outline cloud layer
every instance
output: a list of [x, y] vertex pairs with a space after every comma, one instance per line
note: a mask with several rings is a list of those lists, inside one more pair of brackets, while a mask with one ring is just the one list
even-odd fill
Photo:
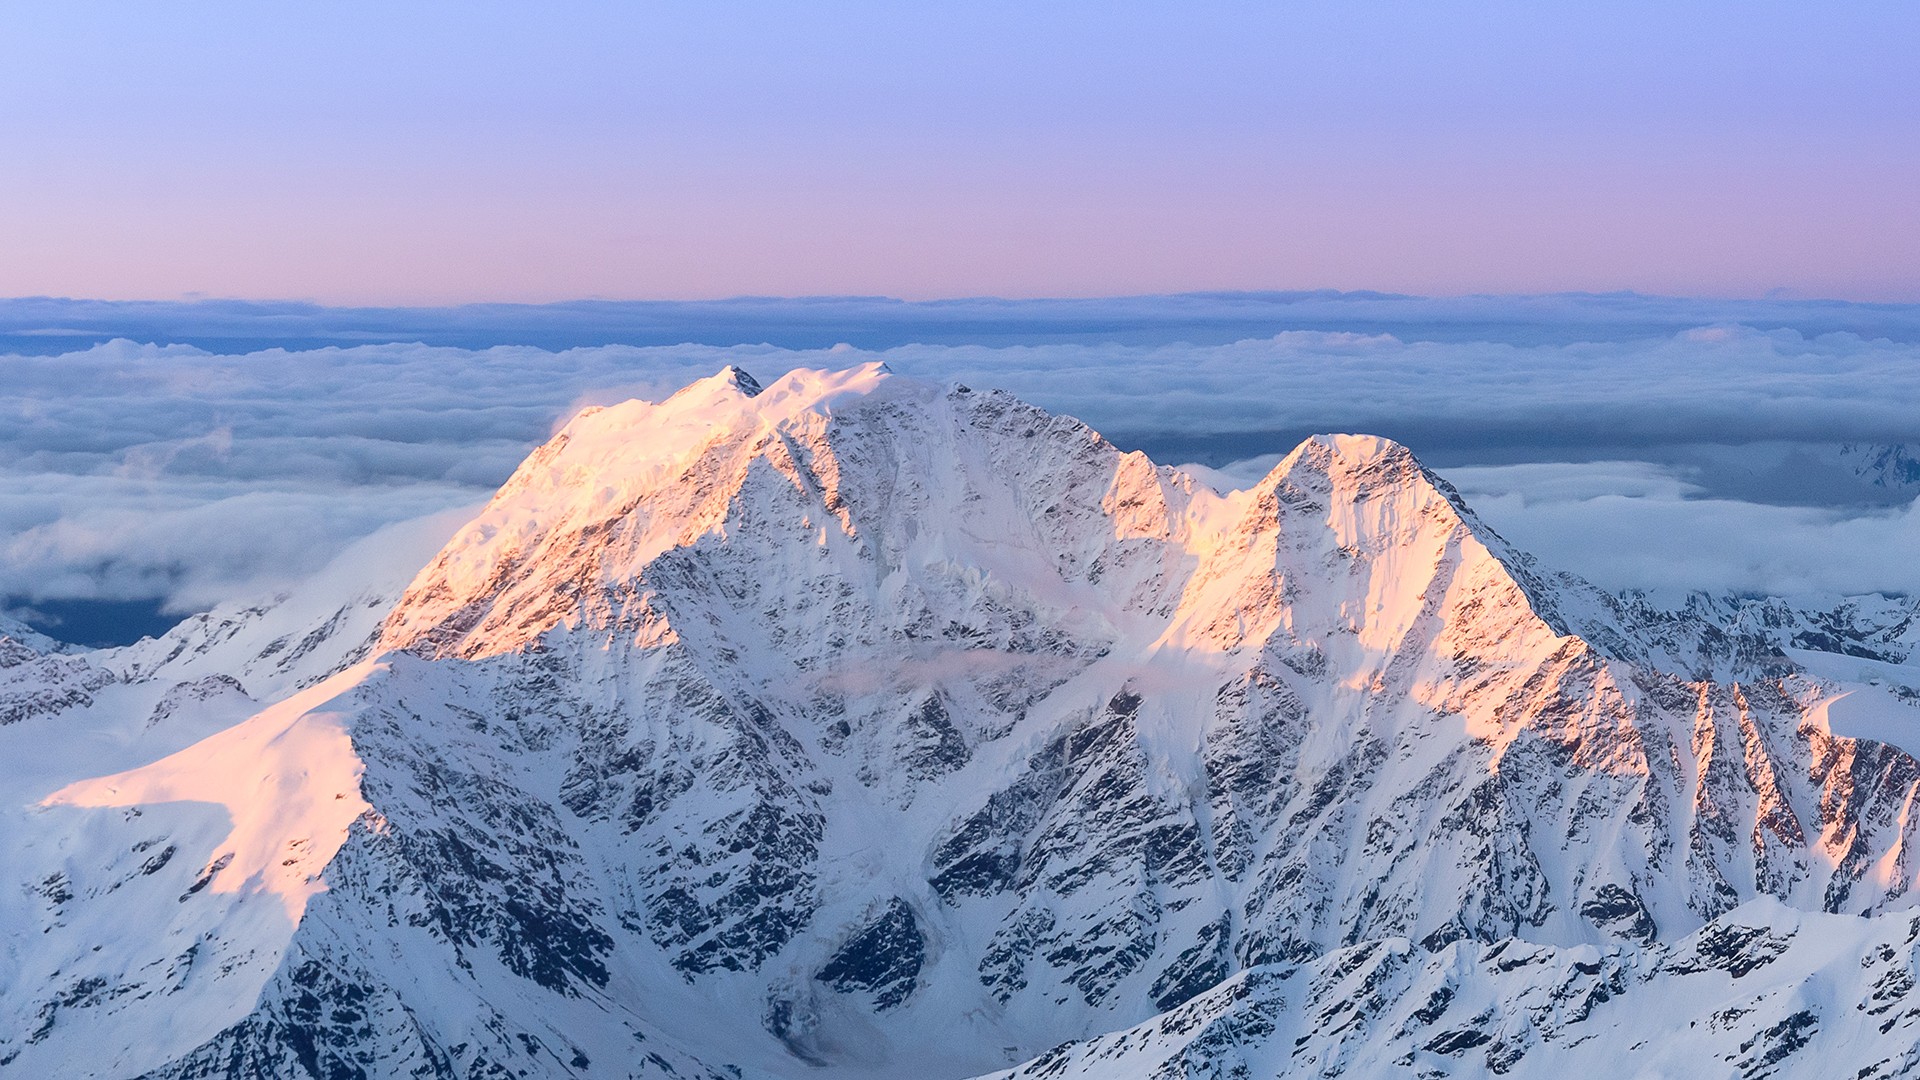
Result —
[[[1763, 442], [1774, 461], [1829, 455], [1840, 442], [1920, 443], [1920, 343], [1815, 328], [1715, 325], [1649, 333], [1649, 311], [1670, 322], [1689, 313], [1679, 302], [1635, 300], [1611, 331], [1594, 320], [1590, 297], [1463, 302], [1398, 334], [1303, 329], [1214, 344], [1131, 343], [1044, 340], [985, 344], [899, 344], [887, 348], [675, 345], [559, 349], [388, 344], [233, 352], [115, 342], [57, 354], [0, 356], [0, 594], [26, 600], [161, 598], [180, 611], [284, 585], [385, 524], [483, 500], [527, 451], [581, 405], [662, 394], [732, 362], [767, 380], [793, 367], [841, 367], [879, 358], [902, 374], [1005, 388], [1050, 409], [1080, 416], [1118, 442], [1166, 461], [1214, 465], [1278, 454], [1312, 431], [1368, 431], [1400, 439], [1458, 481], [1496, 526], [1549, 560], [1614, 585], [1690, 585], [1752, 589], [1920, 589], [1916, 516], [1897, 492], [1878, 509], [1819, 506], [1860, 500], [1817, 497], [1826, 480], [1787, 486], [1765, 471], [1733, 469]], [[1447, 339], [1434, 326], [1500, 325], [1503, 340]], [[1165, 328], [1179, 319], [1146, 301], [1111, 301], [1108, 314], [1131, 307]], [[1586, 313], [1587, 339], [1570, 339], [1555, 313]], [[1920, 323], [1912, 309], [1884, 309], [1886, 321]]]

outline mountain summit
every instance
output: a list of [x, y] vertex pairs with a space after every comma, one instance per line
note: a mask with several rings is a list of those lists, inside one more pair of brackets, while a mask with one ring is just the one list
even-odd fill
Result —
[[391, 599], [295, 600], [200, 623], [135, 649], [67, 656], [3, 642], [10, 785], [30, 809], [10, 845], [0, 1066], [28, 1075], [192, 1077], [828, 1077], [1393, 1075], [1717, 1068], [1746, 1075], [1894, 1075], [1920, 1058], [1911, 833], [1920, 766], [1897, 746], [1839, 733], [1864, 707], [1896, 733], [1912, 710], [1897, 694], [1820, 679], [1776, 647], [1636, 609], [1531, 566], [1400, 445], [1365, 435], [1309, 438], [1250, 489], [1223, 493], [1003, 393], [919, 382], [875, 367], [791, 373], [764, 386], [731, 367], [666, 399], [582, 411]]

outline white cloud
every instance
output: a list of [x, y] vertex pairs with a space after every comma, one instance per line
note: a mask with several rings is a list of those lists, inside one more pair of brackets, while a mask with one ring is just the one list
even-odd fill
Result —
[[484, 496], [467, 487], [425, 483], [347, 488], [293, 484], [191, 479], [157, 485], [114, 476], [26, 476], [0, 475], [0, 593], [30, 600], [164, 598], [175, 611], [196, 610], [232, 597], [278, 590], [321, 568], [345, 546], [389, 524], [454, 507], [475, 505]]
[[1699, 497], [1705, 490], [1673, 467], [1642, 461], [1599, 461], [1582, 463], [1538, 462], [1504, 466], [1461, 467], [1447, 470], [1446, 478], [1465, 495], [1487, 498], [1512, 497], [1529, 506], [1551, 503], [1618, 497], [1638, 499], [1655, 498], [1672, 501]]
[[1452, 470], [1448, 475], [1479, 516], [1509, 541], [1555, 568], [1570, 570], [1608, 588], [1700, 589], [1779, 594], [1853, 594], [1878, 591], [1920, 593], [1920, 501], [1891, 509], [1848, 509], [1766, 504], [1732, 499], [1698, 497], [1699, 488], [1671, 469], [1646, 463], [1602, 462], [1589, 465], [1545, 464]]

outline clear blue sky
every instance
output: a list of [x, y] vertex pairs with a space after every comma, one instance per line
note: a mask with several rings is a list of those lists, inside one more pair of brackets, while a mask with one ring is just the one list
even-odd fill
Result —
[[1920, 10], [1917, 3], [1083, 3], [35, 3], [7, 4], [0, 28], [0, 295], [301, 297], [339, 304], [816, 294], [1069, 296], [1208, 289], [1333, 288], [1450, 293], [1620, 289], [1700, 295], [1920, 300]]

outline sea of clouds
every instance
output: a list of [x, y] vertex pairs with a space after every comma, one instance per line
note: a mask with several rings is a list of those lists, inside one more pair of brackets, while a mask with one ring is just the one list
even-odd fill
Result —
[[[1123, 446], [1248, 481], [1307, 433], [1366, 431], [1401, 439], [1461, 489], [1482, 517], [1523, 548], [1607, 586], [1843, 593], [1920, 590], [1920, 491], [1849, 472], [1842, 444], [1920, 445], [1920, 308], [1828, 304], [1691, 302], [1625, 297], [1479, 298], [1457, 301], [1289, 293], [1284, 296], [922, 305], [880, 301], [748, 301], [753, 317], [730, 327], [719, 306], [683, 305], [701, 318], [652, 311], [654, 339], [704, 338], [703, 344], [561, 346], [555, 337], [606, 332], [613, 304], [520, 309], [533, 344], [318, 343], [399, 326], [439, 334], [512, 336], [511, 309], [354, 317], [323, 309], [238, 316], [185, 304], [120, 312], [92, 304], [85, 327], [66, 301], [0, 302], [0, 343], [36, 343], [0, 357], [0, 596], [16, 609], [70, 600], [157, 600], [176, 613], [283, 588], [384, 525], [479, 504], [525, 454], [582, 405], [661, 395], [733, 362], [765, 381], [795, 367], [840, 367], [879, 359], [903, 375], [1005, 388], [1049, 409], [1079, 416]], [[91, 338], [135, 323], [159, 344]], [[244, 348], [279, 334], [297, 347]]]

